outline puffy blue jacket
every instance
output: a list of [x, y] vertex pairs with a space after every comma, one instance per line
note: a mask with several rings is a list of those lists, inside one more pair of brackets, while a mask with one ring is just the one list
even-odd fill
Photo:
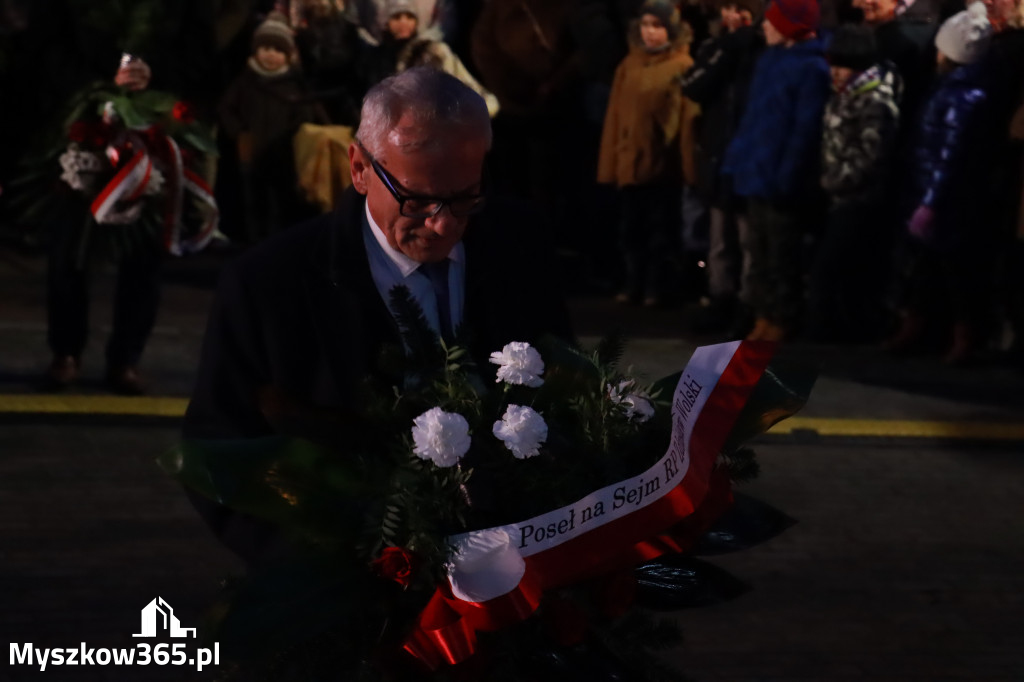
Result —
[[830, 72], [819, 40], [813, 39], [789, 47], [775, 46], [767, 48], [758, 60], [748, 96], [747, 106], [735, 136], [727, 149], [722, 172], [732, 176], [735, 192], [741, 196], [778, 200], [794, 199], [817, 184], [822, 132], [823, 112], [831, 90]]
[[919, 203], [938, 209], [946, 208], [952, 200], [961, 198], [960, 181], [972, 179], [964, 174], [970, 170], [966, 162], [986, 133], [979, 125], [986, 97], [979, 68], [961, 65], [941, 79], [925, 106], [921, 120], [920, 133], [915, 149], [916, 175]]

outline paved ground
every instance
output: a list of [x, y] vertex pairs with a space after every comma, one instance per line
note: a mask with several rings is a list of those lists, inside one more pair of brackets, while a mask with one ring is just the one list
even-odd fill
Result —
[[[775, 505], [801, 521], [783, 535], [750, 551], [709, 559], [754, 587], [736, 601], [677, 614], [688, 641], [668, 656], [697, 681], [780, 682], [791, 680], [1024, 681], [1024, 438], [985, 439], [1001, 425], [1012, 430], [1024, 423], [1024, 379], [995, 364], [956, 370], [942, 368], [933, 357], [898, 362], [866, 347], [842, 350], [795, 345], [784, 353], [819, 366], [822, 376], [803, 415], [819, 434], [803, 429], [766, 437], [757, 444], [764, 475], [743, 490]], [[0, 640], [58, 646], [131, 646], [139, 625], [138, 610], [159, 593], [187, 626], [197, 625], [221, 578], [240, 566], [212, 539], [176, 487], [155, 468], [151, 459], [176, 440], [175, 420], [14, 413], [8, 407], [41, 398], [34, 380], [47, 361], [40, 261], [0, 256]], [[188, 393], [217, 262], [208, 259], [177, 264], [168, 271], [165, 304], [144, 366], [156, 394], [180, 399]], [[633, 339], [629, 360], [653, 377], [678, 368], [701, 339], [684, 336], [679, 312], [618, 309], [599, 298], [576, 296], [571, 303], [580, 333], [592, 336], [608, 324], [619, 324]], [[108, 669], [65, 675], [70, 668], [42, 673], [0, 666], [0, 680], [141, 680], [186, 679], [180, 669], [138, 668], [122, 676]], [[110, 277], [100, 272], [94, 290], [97, 334], [85, 362], [91, 378], [75, 395], [103, 395], [98, 383]], [[974, 426], [974, 437], [893, 438], [907, 424], [928, 424], [931, 435], [964, 436], [950, 425]], [[852, 429], [854, 418], [877, 428], [878, 438], [828, 436], [828, 427]]]

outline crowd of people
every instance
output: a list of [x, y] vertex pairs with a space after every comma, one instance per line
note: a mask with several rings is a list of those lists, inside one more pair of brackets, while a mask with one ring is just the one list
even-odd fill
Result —
[[[249, 246], [316, 213], [297, 189], [293, 139], [302, 123], [358, 129], [362, 98], [377, 82], [415, 66], [431, 66], [451, 74], [484, 98], [494, 131], [486, 190], [530, 198], [547, 216], [575, 288], [594, 287], [625, 305], [662, 306], [699, 301], [689, 318], [694, 330], [724, 332], [735, 338], [884, 344], [894, 353], [941, 346], [949, 363], [962, 363], [1011, 332], [1018, 358], [1024, 354], [1024, 222], [1021, 200], [1024, 171], [1024, 7], [1021, 0], [988, 0], [965, 6], [958, 0], [707, 0], [486, 0], [282, 0], [180, 8], [142, 57], [157, 87], [178, 89], [217, 130], [221, 153], [215, 179], [223, 230], [236, 242]], [[165, 50], [188, 31], [197, 46], [175, 60]], [[687, 266], [698, 261], [699, 276], [686, 278]]]
[[[1019, 112], [1024, 96], [1024, 9], [1012, 0], [966, 6], [895, 0], [854, 0], [852, 4], [822, 7], [816, 0], [722, 0], [714, 6], [659, 0], [629, 3], [486, 3], [471, 26], [460, 25], [451, 4], [381, 0], [372, 12], [342, 3], [293, 3], [256, 29], [254, 48], [271, 32], [324, 108], [303, 110], [307, 100], [291, 95], [292, 115], [278, 131], [285, 152], [297, 118], [357, 126], [354, 104], [373, 83], [413, 65], [432, 65], [452, 73], [483, 96], [496, 123], [495, 164], [499, 188], [529, 195], [553, 217], [556, 242], [582, 252], [594, 268], [611, 263], [603, 282], [621, 303], [660, 306], [698, 293], [677, 275], [688, 251], [705, 265], [695, 328], [754, 339], [859, 343], [883, 341], [894, 353], [943, 344], [947, 363], [963, 363], [1011, 328], [1018, 340], [1024, 333], [1019, 289], [1022, 167]], [[577, 224], [588, 224], [615, 252], [580, 246]], [[467, 68], [444, 39], [468, 30]], [[600, 38], [621, 52], [617, 65], [592, 58]], [[598, 15], [621, 31], [618, 44], [592, 30]], [[262, 200], [293, 184], [269, 174]], [[225, 133], [239, 129], [228, 117], [234, 85], [220, 108]], [[271, 230], [289, 223], [272, 211], [259, 211]], [[694, 224], [707, 230], [706, 244], [693, 239]], [[556, 150], [575, 152], [571, 162], [554, 159]], [[276, 170], [293, 166], [279, 158], [268, 165]], [[528, 40], [543, 56], [524, 54]], [[540, 177], [523, 185], [521, 176], [536, 172]]]

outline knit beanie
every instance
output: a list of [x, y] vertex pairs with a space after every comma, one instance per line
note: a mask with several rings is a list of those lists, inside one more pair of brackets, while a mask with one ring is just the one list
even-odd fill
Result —
[[295, 47], [292, 30], [289, 26], [286, 18], [282, 13], [275, 11], [268, 14], [265, 20], [259, 25], [254, 34], [252, 42], [254, 52], [258, 47], [272, 47], [288, 55], [292, 55], [295, 51]]
[[945, 21], [936, 35], [935, 42], [936, 48], [954, 62], [961, 64], [970, 64], [975, 62], [981, 57], [988, 45], [992, 31], [984, 3], [979, 1], [971, 4], [967, 10], [959, 12]]
[[769, 21], [775, 29], [787, 39], [800, 41], [808, 37], [817, 30], [820, 17], [820, 9], [817, 0], [772, 0], [765, 14], [765, 19]]
[[679, 11], [674, 2], [667, 0], [646, 0], [640, 10], [640, 16], [647, 14], [657, 17], [661, 24], [666, 28], [668, 36], [670, 42], [676, 40], [680, 34], [681, 26], [681, 19]]
[[407, 13], [413, 16], [419, 21], [420, 19], [416, 3], [411, 0], [389, 0], [385, 5], [384, 20], [385, 22], [399, 13]]
[[826, 51], [826, 56], [829, 62], [833, 66], [850, 68], [856, 71], [865, 71], [879, 61], [879, 55], [874, 30], [868, 26], [848, 24], [844, 24], [837, 28]]

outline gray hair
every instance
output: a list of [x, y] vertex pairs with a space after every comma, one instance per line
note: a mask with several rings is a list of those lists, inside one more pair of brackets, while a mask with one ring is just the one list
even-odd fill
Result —
[[[383, 80], [372, 88], [363, 99], [361, 118], [356, 137], [373, 155], [379, 154], [387, 143], [389, 134], [394, 131], [403, 115], [409, 114], [416, 125], [434, 126], [456, 133], [476, 133], [484, 137], [489, 150], [492, 137], [489, 113], [485, 102], [479, 94], [453, 76], [432, 67], [414, 67]], [[444, 140], [432, 134], [428, 139], [415, 141], [403, 146], [405, 149], [443, 144]]]

